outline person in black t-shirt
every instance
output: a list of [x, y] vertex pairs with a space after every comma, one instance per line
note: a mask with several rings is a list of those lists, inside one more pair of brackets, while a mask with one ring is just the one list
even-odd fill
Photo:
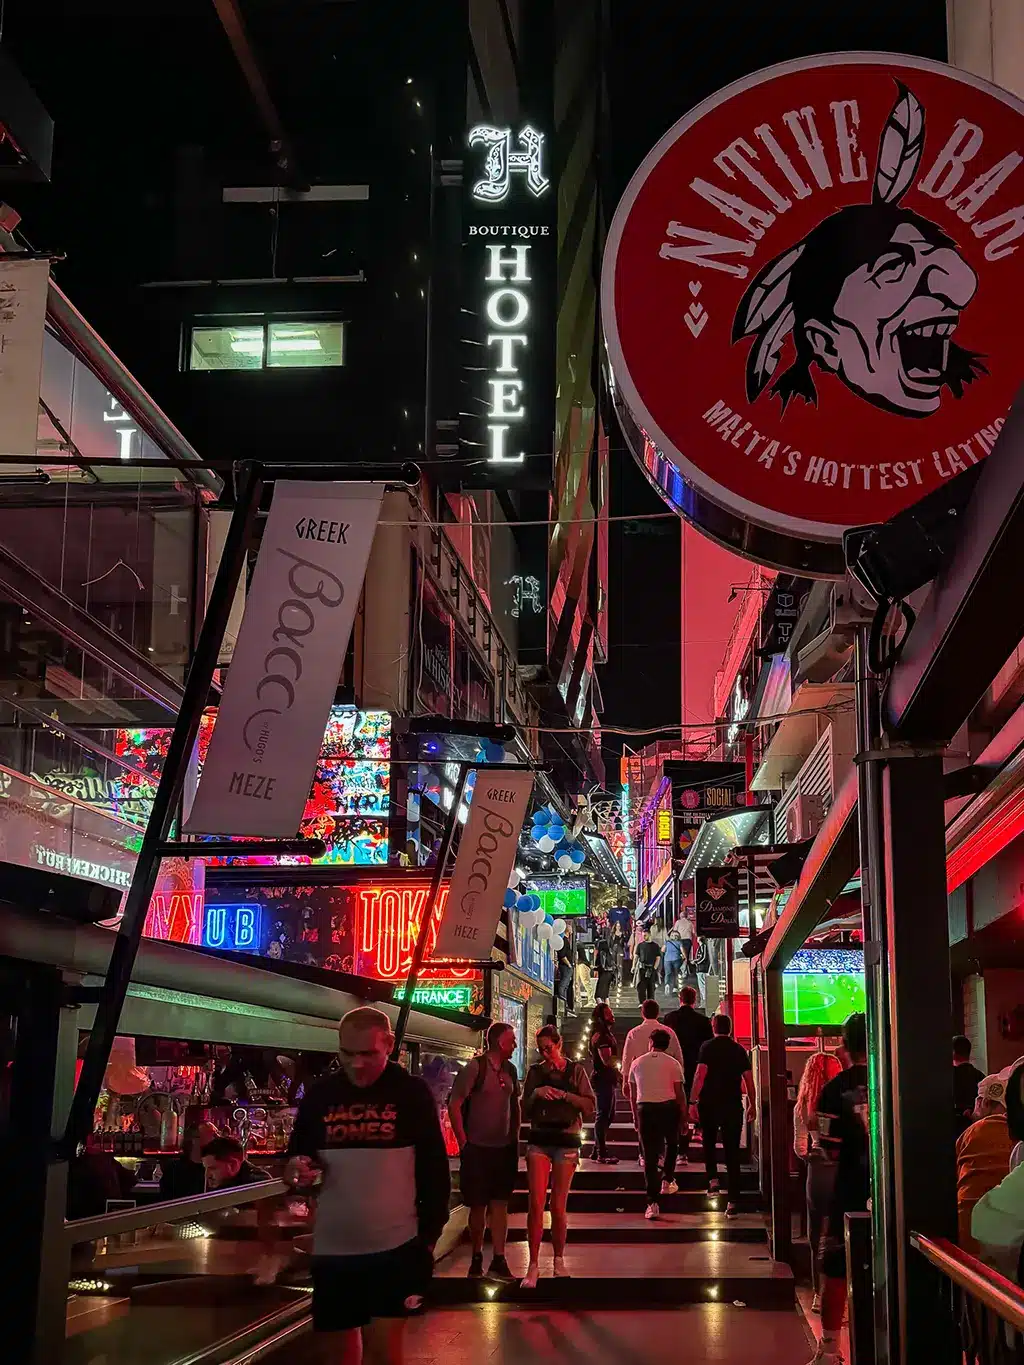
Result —
[[644, 931], [644, 939], [636, 949], [637, 968], [637, 992], [639, 1002], [642, 1006], [646, 1000], [655, 998], [655, 986], [657, 971], [662, 955], [659, 945], [653, 940], [652, 932], [650, 928]]
[[709, 1195], [718, 1193], [716, 1150], [719, 1132], [721, 1132], [727, 1171], [727, 1217], [737, 1214], [741, 1180], [740, 1145], [746, 1096], [749, 1117], [753, 1110], [754, 1092], [750, 1056], [732, 1037], [732, 1019], [719, 1012], [712, 1020], [713, 1038], [701, 1046], [691, 1093], [691, 1117], [700, 1121]]
[[680, 1007], [664, 1015], [664, 1025], [674, 1031], [679, 1041], [683, 1056], [686, 1085], [688, 1095], [693, 1085], [701, 1047], [713, 1037], [712, 1023], [707, 1015], [697, 1010], [698, 991], [690, 986], [685, 986], [679, 993]]
[[301, 1190], [319, 1185], [312, 1261], [314, 1333], [336, 1334], [322, 1356], [340, 1365], [364, 1359], [401, 1365], [403, 1320], [422, 1308], [433, 1269], [433, 1247], [447, 1222], [450, 1191], [449, 1164], [436, 1105], [427, 1083], [389, 1060], [394, 1041], [388, 1016], [368, 1006], [351, 1010], [338, 1026], [341, 1069], [311, 1084], [299, 1105], [291, 1137], [285, 1179]]
[[953, 1063], [953, 1094], [955, 1117], [955, 1137], [959, 1136], [973, 1121], [973, 1114], [980, 1082], [986, 1077], [971, 1062], [972, 1044], [966, 1036], [960, 1035], [954, 1037], [952, 1045]]
[[838, 1343], [846, 1302], [847, 1262], [845, 1244], [845, 1214], [866, 1211], [869, 1194], [868, 1086], [866, 1024], [864, 1013], [851, 1015], [843, 1030], [844, 1047], [851, 1064], [823, 1088], [818, 1103], [817, 1125], [822, 1149], [837, 1165], [834, 1192], [823, 1235], [821, 1253], [822, 1291], [821, 1316], [823, 1332], [814, 1365], [843, 1365]]
[[592, 1015], [589, 1048], [592, 1065], [591, 1080], [597, 1103], [595, 1130], [595, 1145], [593, 1159], [602, 1164], [617, 1164], [618, 1159], [607, 1154], [607, 1134], [613, 1120], [620, 1075], [618, 1064], [619, 1048], [613, 1026], [616, 1019], [610, 1006], [605, 1002], [596, 1005]]

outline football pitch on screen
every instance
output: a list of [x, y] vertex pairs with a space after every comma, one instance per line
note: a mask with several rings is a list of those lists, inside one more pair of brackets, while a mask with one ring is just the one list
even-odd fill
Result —
[[863, 975], [795, 972], [783, 974], [784, 1021], [788, 1024], [811, 1025], [842, 1025], [852, 1013], [865, 1011], [865, 991]]

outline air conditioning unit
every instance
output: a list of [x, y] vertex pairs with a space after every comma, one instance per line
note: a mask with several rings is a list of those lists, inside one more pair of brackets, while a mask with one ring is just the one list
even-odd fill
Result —
[[825, 804], [823, 795], [800, 793], [788, 808], [786, 816], [787, 842], [798, 843], [815, 837], [822, 825], [825, 814]]

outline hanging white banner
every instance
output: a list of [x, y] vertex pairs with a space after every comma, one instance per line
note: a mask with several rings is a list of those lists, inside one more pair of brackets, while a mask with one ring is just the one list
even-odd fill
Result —
[[18, 261], [0, 258], [0, 455], [36, 455], [43, 343], [50, 262], [46, 260]]
[[432, 957], [479, 960], [490, 958], [507, 886], [517, 851], [519, 837], [534, 781], [533, 772], [518, 770], [503, 772], [495, 768], [478, 774]]
[[277, 482], [219, 710], [194, 801], [184, 826], [186, 832], [264, 837], [295, 837], [303, 814], [347, 648], [381, 506], [383, 484]]

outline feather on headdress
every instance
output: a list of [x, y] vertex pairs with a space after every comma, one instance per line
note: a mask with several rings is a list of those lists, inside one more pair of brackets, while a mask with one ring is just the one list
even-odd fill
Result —
[[[749, 337], [755, 338], [746, 363], [746, 392], [749, 402], [757, 399], [776, 374], [784, 346], [796, 327], [796, 315], [792, 298], [793, 273], [807, 247], [808, 238], [774, 258], [752, 281], [738, 307], [733, 326], [733, 343]], [[914, 180], [923, 153], [925, 118], [923, 107], [910, 90], [897, 81], [898, 97], [881, 133], [871, 203], [895, 208]], [[782, 394], [783, 408], [795, 393], [813, 403], [815, 390], [805, 357], [804, 373], [795, 373], [800, 366], [793, 366], [775, 381], [772, 391]]]

